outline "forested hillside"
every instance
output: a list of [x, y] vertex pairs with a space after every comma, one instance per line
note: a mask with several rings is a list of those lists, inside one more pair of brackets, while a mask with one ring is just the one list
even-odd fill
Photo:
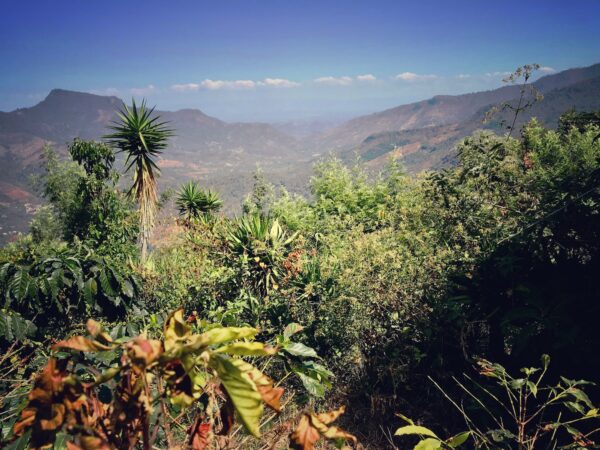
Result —
[[[514, 75], [520, 80], [483, 129], [479, 129], [488, 98], [472, 103], [475, 113], [459, 108], [451, 114], [462, 124], [437, 123], [418, 132], [456, 139], [436, 160], [443, 169], [409, 176], [398, 153], [384, 151], [388, 142], [404, 148], [420, 141], [409, 131], [384, 129], [365, 140], [369, 147], [357, 163], [332, 155], [315, 162], [303, 196], [275, 186], [264, 173], [257, 173], [238, 217], [224, 215], [222, 194], [197, 180], [180, 183], [172, 199], [160, 195], [161, 169], [182, 142], [177, 124], [185, 123], [198, 132], [185, 139], [211, 139], [207, 129], [233, 136], [236, 132], [281, 135], [267, 126], [225, 124], [198, 112], [158, 113], [142, 103], [124, 107], [109, 126], [94, 122], [99, 118], [77, 114], [81, 121], [64, 127], [101, 127], [102, 141], [78, 136], [68, 142], [66, 159], [46, 145], [36, 186], [46, 203], [34, 213], [27, 234], [0, 249], [0, 291], [3, 301], [0, 319], [0, 441], [2, 448], [135, 449], [362, 448], [477, 449], [594, 448], [600, 424], [597, 386], [600, 363], [596, 356], [600, 261], [600, 118], [598, 97], [585, 97], [599, 88], [597, 77], [562, 85], [567, 73], [547, 88], [526, 83], [534, 67], [526, 65]], [[588, 111], [568, 111], [573, 101], [588, 107]], [[546, 91], [543, 103], [533, 88]], [[438, 99], [447, 108], [457, 100]], [[107, 100], [107, 107], [120, 107], [117, 101]]]
[[[259, 165], [274, 185], [282, 185], [292, 192], [308, 194], [306, 187], [315, 161], [332, 153], [349, 163], [359, 157], [375, 172], [383, 168], [390, 157], [399, 158], [409, 173], [446, 167], [455, 163], [454, 145], [461, 139], [482, 127], [498, 131], [502, 116], [488, 123], [481, 123], [487, 111], [500, 103], [518, 101], [520, 87], [513, 83], [497, 89], [455, 96], [441, 95], [419, 102], [401, 106], [341, 123], [229, 123], [210, 116], [197, 109], [184, 109], [172, 112], [156, 111], [178, 131], [171, 141], [168, 153], [160, 156], [157, 163], [163, 171], [161, 191], [177, 187], [182, 181], [193, 179], [220, 191], [224, 201], [224, 210], [229, 214], [239, 213], [240, 202], [252, 185], [252, 174]], [[59, 155], [66, 156], [68, 142], [77, 137], [84, 139], [101, 139], [122, 101], [114, 97], [55, 89], [36, 106], [0, 114], [0, 242], [8, 242], [19, 232], [25, 231], [32, 213], [42, 202], [30, 179], [31, 175], [39, 172], [44, 145], [51, 144]], [[600, 63], [588, 67], [568, 70], [539, 78], [533, 85], [546, 98], [521, 115], [518, 126], [535, 116], [544, 126], [555, 127], [562, 112], [571, 109], [586, 111], [600, 109]]]

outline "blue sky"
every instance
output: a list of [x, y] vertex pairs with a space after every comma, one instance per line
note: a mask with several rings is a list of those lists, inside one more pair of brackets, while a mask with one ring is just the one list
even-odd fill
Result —
[[0, 111], [36, 104], [54, 87], [128, 97], [145, 97], [161, 109], [198, 108], [223, 120], [284, 120], [325, 117], [346, 117], [368, 113], [441, 94], [454, 94], [494, 88], [501, 84], [502, 74], [526, 63], [539, 62], [548, 72], [600, 62], [600, 0], [485, 1], [481, 0], [358, 1], [224, 0], [218, 2], [178, 0], [1, 0], [0, 9]]

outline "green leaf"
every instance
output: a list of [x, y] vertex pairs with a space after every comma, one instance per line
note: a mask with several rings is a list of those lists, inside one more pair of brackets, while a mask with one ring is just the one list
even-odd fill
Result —
[[324, 396], [326, 389], [332, 387], [330, 380], [333, 376], [333, 374], [323, 366], [312, 361], [302, 361], [301, 363], [292, 365], [291, 369], [300, 379], [304, 387], [310, 395], [321, 398]]
[[237, 342], [219, 348], [215, 350], [215, 352], [222, 353], [226, 353], [231, 355], [244, 356], [267, 356], [272, 355], [276, 353], [276, 349], [272, 347], [266, 346], [262, 343], [258, 342]]
[[574, 397], [577, 401], [584, 403], [588, 408], [593, 408], [593, 405], [591, 401], [585, 392], [580, 389], [573, 387], [572, 387], [567, 390], [567, 393]]
[[234, 360], [222, 355], [214, 354], [210, 360], [210, 366], [216, 370], [226, 390], [229, 395], [242, 423], [248, 432], [256, 437], [260, 437], [259, 422], [263, 409], [262, 398], [256, 386], [251, 380], [236, 364]]
[[114, 290], [108, 277], [107, 271], [105, 270], [104, 270], [99, 273], [99, 277], [100, 285], [102, 289], [104, 295], [108, 297], [114, 297], [116, 294]]
[[455, 448], [463, 444], [469, 437], [471, 433], [470, 431], [467, 431], [460, 433], [447, 440], [446, 443], [449, 447]]
[[534, 396], [535, 397], [537, 397], [538, 388], [536, 384], [533, 382], [529, 380], [527, 381], [527, 385], [529, 389]]
[[401, 418], [405, 421], [411, 425], [414, 425], [414, 421], [406, 416], [402, 414], [398, 413], [396, 413], [397, 416]]
[[203, 347], [220, 344], [226, 342], [239, 339], [254, 337], [258, 332], [257, 328], [247, 327], [220, 327], [209, 330], [206, 332], [199, 335], [195, 335], [190, 338], [189, 348], [193, 350]]
[[20, 268], [14, 275], [10, 283], [9, 288], [13, 295], [17, 301], [22, 302], [26, 297], [29, 291], [30, 275], [24, 270]]
[[545, 371], [549, 367], [550, 361], [550, 356], [546, 354], [543, 354], [541, 357], [541, 361]]
[[125, 280], [121, 285], [122, 292], [128, 297], [130, 298], [130, 299], [134, 297], [134, 289], [132, 284], [129, 280]]
[[292, 355], [297, 356], [311, 358], [317, 358], [318, 356], [315, 350], [301, 343], [291, 342], [283, 347], [284, 351]]
[[83, 292], [83, 296], [85, 301], [88, 305], [92, 305], [94, 303], [95, 297], [97, 294], [97, 284], [95, 278], [91, 278], [84, 282]]
[[432, 438], [428, 438], [421, 441], [414, 447], [414, 450], [440, 450], [444, 447], [442, 447], [442, 443], [440, 440]]
[[408, 435], [416, 435], [429, 436], [438, 439], [434, 432], [427, 428], [422, 426], [416, 425], [406, 425], [408, 426], [401, 427], [396, 430], [394, 434], [397, 436]]

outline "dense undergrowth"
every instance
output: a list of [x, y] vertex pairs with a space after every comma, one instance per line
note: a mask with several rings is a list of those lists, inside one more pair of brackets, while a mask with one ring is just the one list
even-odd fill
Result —
[[[580, 115], [565, 114], [557, 130], [545, 129], [532, 120], [517, 138], [479, 131], [457, 146], [457, 167], [409, 178], [396, 160], [375, 177], [359, 165], [349, 168], [333, 157], [315, 165], [310, 199], [276, 190], [259, 175], [240, 218], [220, 216], [218, 195], [192, 183], [183, 187], [176, 202], [180, 219], [162, 219], [165, 238], [155, 242], [147, 258], [139, 259], [139, 212], [131, 198], [119, 189], [113, 150], [104, 144], [75, 140], [70, 149], [71, 161], [63, 161], [48, 149], [44, 174], [35, 181], [48, 202], [33, 219], [30, 234], [0, 250], [0, 289], [3, 301], [0, 336], [3, 353], [0, 370], [2, 443], [13, 448], [40, 447], [56, 440], [56, 448], [151, 448], [186, 448], [285, 448], [290, 444], [309, 449], [320, 436], [353, 446], [354, 437], [329, 424], [347, 407], [339, 422], [367, 448], [391, 448], [418, 444], [422, 448], [524, 448], [593, 447], [598, 411], [593, 405], [595, 390], [578, 379], [598, 380], [600, 366], [596, 355], [600, 262], [600, 128]], [[27, 393], [53, 374], [61, 380], [52, 399]], [[216, 341], [189, 337], [192, 329], [200, 336], [220, 330], [247, 330]], [[557, 409], [543, 414], [519, 410], [526, 401]], [[270, 390], [276, 389], [276, 400], [260, 389], [255, 364]], [[282, 415], [261, 415], [260, 397]], [[85, 333], [88, 317], [88, 332], [101, 341], [68, 339]], [[119, 426], [119, 410], [132, 420], [128, 429]], [[542, 354], [550, 354], [540, 370], [531, 368]], [[233, 425], [233, 409], [246, 431]], [[477, 373], [497, 381], [491, 387]], [[249, 436], [263, 433], [263, 444]], [[247, 392], [255, 403], [243, 405]], [[173, 336], [174, 317], [181, 329]], [[164, 204], [162, 214], [169, 216], [169, 203]], [[72, 406], [84, 397], [87, 406]], [[313, 411], [336, 410], [328, 416]]]

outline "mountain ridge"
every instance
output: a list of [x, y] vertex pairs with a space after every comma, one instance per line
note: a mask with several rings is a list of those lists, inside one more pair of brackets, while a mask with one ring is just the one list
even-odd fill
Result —
[[[519, 86], [511, 85], [491, 90], [457, 95], [437, 95], [431, 98], [333, 124], [323, 132], [321, 123], [314, 126], [318, 133], [306, 133], [313, 125], [303, 128], [306, 124], [273, 124], [257, 122], [226, 122], [193, 108], [156, 112], [178, 132], [158, 162], [162, 170], [161, 186], [176, 186], [186, 179], [195, 179], [222, 192], [229, 212], [234, 212], [242, 197], [251, 188], [253, 167], [260, 164], [269, 180], [297, 191], [306, 186], [314, 158], [331, 152], [349, 161], [358, 154], [372, 170], [379, 170], [390, 157], [400, 158], [410, 172], [440, 168], [453, 163], [452, 149], [457, 141], [479, 128], [485, 127], [497, 130], [502, 115], [484, 127], [481, 121], [486, 110], [498, 103], [514, 100], [519, 92]], [[50, 91], [46, 98], [34, 106], [0, 113], [0, 241], [5, 240], [7, 230], [23, 230], [30, 217], [30, 213], [41, 201], [28, 183], [29, 174], [39, 170], [43, 146], [51, 143], [61, 155], [65, 155], [68, 142], [74, 138], [99, 139], [108, 132], [107, 127], [123, 104], [120, 98], [57, 88]], [[600, 64], [543, 76], [533, 83], [547, 97], [521, 117], [520, 123], [534, 116], [546, 125], [554, 125], [561, 113], [572, 107], [587, 110], [600, 108]]]

